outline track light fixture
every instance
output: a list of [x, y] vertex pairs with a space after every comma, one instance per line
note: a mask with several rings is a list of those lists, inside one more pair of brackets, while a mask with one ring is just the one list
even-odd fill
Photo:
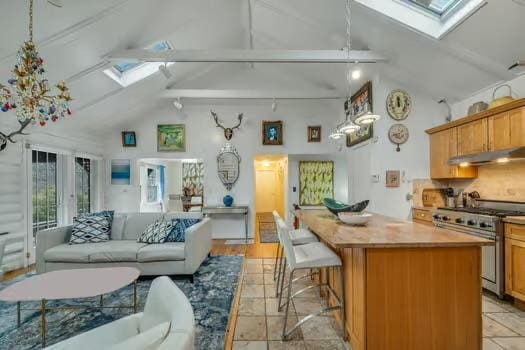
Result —
[[271, 108], [274, 113], [277, 109], [277, 103], [275, 99], [275, 97], [272, 102], [271, 107]]
[[181, 100], [179, 96], [177, 99], [173, 101], [173, 104], [176, 109], [181, 110], [182, 110], [183, 106], [183, 103], [182, 105]]
[[62, 0], [48, 0], [48, 3], [56, 7], [60, 7], [59, 8], [63, 7], [63, 3]]
[[159, 68], [159, 70], [164, 76], [167, 80], [171, 79], [173, 76], [173, 75], [167, 67], [167, 63], [164, 63], [164, 65], [160, 65]]

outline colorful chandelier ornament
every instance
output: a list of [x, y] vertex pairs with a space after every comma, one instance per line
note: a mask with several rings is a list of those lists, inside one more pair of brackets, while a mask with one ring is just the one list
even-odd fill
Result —
[[0, 84], [0, 108], [3, 113], [14, 109], [21, 129], [7, 135], [0, 132], [0, 151], [6, 147], [6, 141], [15, 142], [12, 137], [19, 134], [26, 135], [21, 131], [31, 124], [38, 124], [43, 127], [50, 121], [54, 122], [71, 114], [68, 103], [72, 100], [65, 82], [61, 82], [56, 85], [56, 94], [54, 95], [47, 79], [46, 79], [43, 59], [39, 55], [33, 40], [33, 0], [29, 0], [29, 40], [22, 45], [17, 54], [17, 62], [12, 71], [13, 77], [7, 81], [9, 86]]

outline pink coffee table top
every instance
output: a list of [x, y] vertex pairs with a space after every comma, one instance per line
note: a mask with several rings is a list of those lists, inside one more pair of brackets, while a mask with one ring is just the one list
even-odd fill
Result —
[[94, 297], [100, 295], [112, 292], [128, 285], [135, 281], [140, 275], [139, 270], [135, 268], [121, 267], [114, 268], [98, 268], [66, 270], [55, 271], [37, 275], [25, 279], [6, 288], [0, 292], [0, 300], [14, 302], [21, 301], [50, 300]]

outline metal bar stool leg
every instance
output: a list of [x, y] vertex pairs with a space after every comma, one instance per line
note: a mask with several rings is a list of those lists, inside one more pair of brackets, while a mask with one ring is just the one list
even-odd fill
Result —
[[281, 280], [281, 276], [283, 267], [283, 264], [285, 264], [284, 249], [282, 245], [281, 246], [280, 257], [279, 262], [279, 266], [276, 283], [275, 297], [278, 297], [279, 293], [280, 284]]
[[[288, 285], [287, 297], [287, 301], [285, 311], [284, 323], [283, 327], [282, 336], [282, 340], [286, 340], [286, 329], [288, 317], [289, 308], [291, 300], [290, 300], [292, 288], [294, 270], [291, 270]], [[282, 291], [281, 294], [282, 296]], [[280, 301], [279, 304], [280, 306]]]
[[273, 280], [275, 281], [277, 277], [277, 266], [279, 259], [279, 254], [281, 249], [280, 248], [280, 243], [281, 242], [277, 243], [277, 249], [275, 261], [274, 270]]
[[[283, 262], [283, 269], [282, 274], [280, 280], [281, 280], [279, 293], [278, 298], [279, 296], [278, 305], [278, 311], [281, 311], [282, 309], [281, 300], [282, 302], [282, 294], [283, 294], [285, 278], [287, 261], [286, 262], [286, 257], [284, 257]], [[291, 286], [288, 286], [288, 288], [291, 288]]]

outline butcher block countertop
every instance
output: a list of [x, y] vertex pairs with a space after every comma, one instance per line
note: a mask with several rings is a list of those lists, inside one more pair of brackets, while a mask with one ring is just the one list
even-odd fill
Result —
[[381, 215], [374, 214], [367, 226], [350, 226], [341, 222], [327, 210], [297, 210], [296, 215], [305, 225], [327, 243], [335, 248], [390, 248], [431, 247], [450, 247], [494, 245], [492, 241], [471, 235], [423, 224], [409, 222]]
[[525, 225], [525, 216], [510, 216], [504, 218], [503, 221], [507, 223], [511, 223], [521, 225]]

